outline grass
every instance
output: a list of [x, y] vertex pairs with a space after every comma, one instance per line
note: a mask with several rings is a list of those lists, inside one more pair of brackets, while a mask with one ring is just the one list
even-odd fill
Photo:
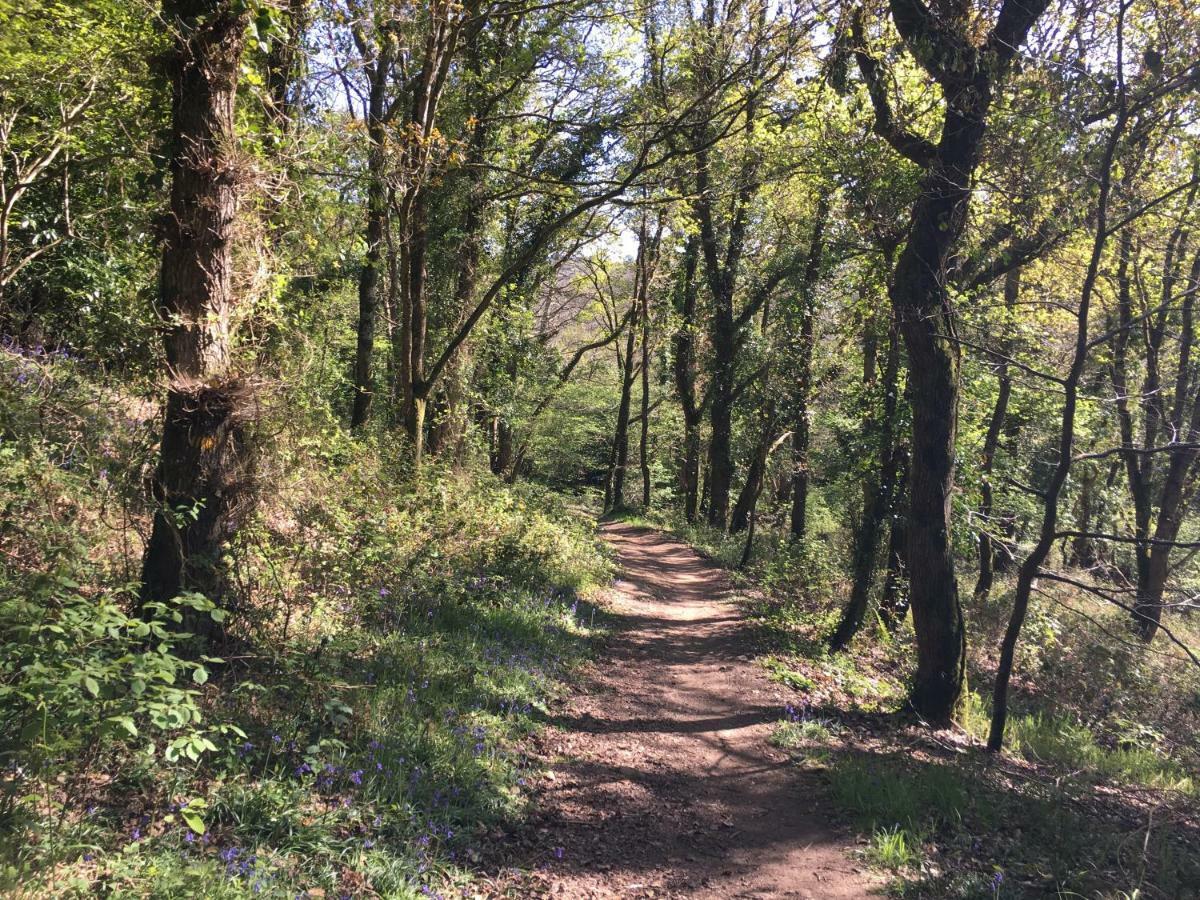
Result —
[[889, 766], [879, 767], [864, 757], [842, 756], [830, 770], [832, 792], [839, 807], [849, 811], [859, 827], [869, 832], [879, 828], [903, 827], [915, 833], [937, 826], [952, 826], [960, 822], [970, 803], [970, 790], [960, 774], [947, 767], [929, 767], [916, 774]]
[[[1164, 757], [1149, 746], [1103, 747], [1089, 728], [1067, 717], [1036, 712], [1028, 715], [1011, 716], [1007, 724], [1006, 741], [1008, 750], [1032, 761], [1050, 763], [1076, 770], [1084, 770], [1097, 777], [1141, 787], [1175, 791], [1191, 796], [1197, 793], [1196, 780], [1177, 763]], [[968, 693], [961, 702], [958, 722], [966, 732], [981, 741], [986, 739], [990, 722], [990, 712], [979, 694]]]
[[795, 721], [785, 720], [776, 724], [773, 730], [771, 738], [772, 744], [782, 749], [797, 749], [808, 746], [821, 746], [829, 743], [833, 738], [833, 733], [830, 726], [818, 721]]
[[906, 830], [897, 826], [890, 829], [876, 829], [864, 853], [866, 860], [879, 867], [894, 872], [917, 864], [921, 858], [918, 839], [913, 836]]

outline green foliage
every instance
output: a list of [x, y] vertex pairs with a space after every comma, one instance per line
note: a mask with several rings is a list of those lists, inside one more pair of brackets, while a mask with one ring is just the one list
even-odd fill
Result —
[[830, 772], [832, 791], [839, 804], [853, 816], [857, 824], [867, 830], [882, 828], [903, 828], [917, 834], [935, 827], [952, 826], [960, 820], [970, 804], [970, 792], [966, 783], [960, 775], [948, 767], [930, 766], [913, 773], [894, 767], [873, 764], [871, 760], [858, 757], [847, 757], [838, 761]]
[[829, 726], [817, 721], [796, 721], [786, 720], [775, 724], [771, 737], [771, 743], [783, 749], [798, 749], [811, 746], [820, 746], [829, 742], [834, 735]]
[[140, 470], [116, 465], [112, 448], [138, 447], [142, 425], [77, 372], [73, 359], [5, 355], [6, 432], [22, 438], [0, 444], [0, 484], [6, 505], [0, 542], [16, 564], [0, 574], [0, 680], [6, 807], [2, 883], [33, 885], [43, 894], [98, 891], [115, 884], [148, 896], [288, 896], [314, 887], [332, 893], [367, 885], [384, 895], [406, 897], [450, 879], [491, 825], [523, 816], [528, 762], [520, 748], [600, 626], [581, 596], [608, 577], [609, 568], [590, 530], [552, 494], [534, 486], [508, 488], [483, 475], [432, 468], [402, 493], [388, 488], [411, 476], [373, 437], [356, 441], [310, 406], [276, 431], [275, 448], [287, 470], [229, 549], [232, 594], [222, 605], [238, 661], [179, 655], [181, 617], [219, 612], [202, 596], [141, 607], [104, 511], [115, 506], [145, 517], [128, 483]]
[[915, 864], [920, 860], [919, 840], [915, 838], [907, 831], [898, 827], [877, 829], [872, 836], [864, 854], [868, 861], [877, 866], [892, 871], [896, 871]]
[[[1036, 712], [1029, 715], [1010, 717], [1006, 737], [1008, 748], [1034, 761], [1049, 762], [1077, 770], [1084, 770], [1106, 780], [1191, 794], [1196, 793], [1196, 781], [1180, 765], [1155, 751], [1156, 735], [1145, 733], [1144, 728], [1126, 738], [1122, 746], [1106, 747], [1099, 745], [1093, 730], [1067, 717]], [[990, 719], [986, 705], [979, 695], [972, 693], [965, 697], [961, 707], [959, 724], [980, 741], [986, 738]], [[1136, 743], [1139, 737], [1149, 741], [1141, 747]]]

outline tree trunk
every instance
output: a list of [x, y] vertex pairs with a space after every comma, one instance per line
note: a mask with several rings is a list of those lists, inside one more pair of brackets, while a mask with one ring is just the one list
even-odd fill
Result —
[[973, 595], [979, 601], [987, 600], [994, 580], [994, 559], [997, 551], [992, 537], [994, 506], [992, 479], [995, 457], [1003, 431], [1011, 390], [1011, 380], [1008, 361], [1014, 347], [1010, 334], [1012, 326], [1010, 319], [1014, 314], [1020, 291], [1020, 269], [1014, 269], [1006, 275], [1004, 287], [1005, 312], [1004, 335], [1000, 344], [1000, 357], [997, 362], [998, 388], [997, 398], [985, 437], [982, 455], [979, 548], [979, 571]]
[[[175, 37], [169, 64], [172, 91], [169, 213], [164, 217], [159, 306], [165, 329], [164, 343], [169, 383], [158, 466], [153, 480], [157, 507], [143, 563], [142, 602], [167, 601], [186, 591], [198, 591], [219, 604], [226, 601], [218, 556], [232, 528], [249, 461], [243, 433], [247, 400], [233, 363], [233, 234], [238, 202], [238, 174], [235, 168], [235, 99], [247, 18], [234, 3], [166, 0], [162, 12]], [[182, 626], [203, 639], [217, 636], [210, 618], [188, 615]]]
[[491, 469], [494, 475], [503, 476], [509, 472], [512, 465], [514, 444], [512, 430], [506, 419], [501, 416], [497, 416], [494, 421], [494, 434]]
[[730, 520], [730, 533], [739, 533], [747, 529], [754, 506], [761, 491], [766, 465], [767, 455], [773, 439], [774, 429], [774, 415], [767, 415], [759, 441], [747, 471], [745, 483], [735, 503]]
[[624, 489], [629, 453], [628, 432], [632, 401], [632, 390], [636, 375], [634, 360], [638, 325], [635, 312], [629, 324], [625, 351], [622, 358], [621, 383], [621, 394], [616, 422], [609, 480], [611, 487], [607, 501], [605, 512], [622, 510], [626, 508]]
[[698, 240], [694, 235], [688, 237], [685, 248], [681, 282], [675, 293], [680, 322], [672, 338], [674, 380], [684, 420], [684, 442], [680, 473], [680, 486], [684, 497], [685, 519], [690, 524], [696, 521], [699, 503], [699, 480], [702, 412], [696, 400], [696, 380], [694, 352], [697, 287], [696, 282], [696, 271], [698, 260]]
[[900, 454], [896, 444], [897, 413], [898, 409], [899, 337], [893, 324], [891, 328], [883, 381], [883, 408], [879, 423], [879, 458], [875, 483], [867, 486], [862, 520], [855, 541], [851, 594], [838, 625], [830, 641], [830, 649], [836, 652], [846, 649], [861, 627], [866, 617], [884, 525], [893, 514], [899, 479]]
[[814, 349], [814, 291], [819, 273], [824, 241], [824, 234], [829, 206], [828, 195], [823, 194], [818, 200], [803, 279], [800, 288], [800, 317], [798, 332], [798, 371], [794, 402], [792, 478], [792, 501], [790, 521], [790, 532], [793, 540], [803, 541], [806, 533], [807, 507], [809, 480], [810, 412], [812, 384], [812, 357]]
[[906, 130], [894, 118], [878, 61], [866, 48], [862, 12], [853, 17], [850, 31], [860, 46], [854, 52], [875, 112], [875, 129], [895, 150], [923, 168], [918, 196], [913, 205], [905, 243], [888, 290], [907, 350], [912, 431], [908, 518], [910, 599], [917, 641], [917, 668], [908, 699], [915, 712], [936, 724], [948, 723], [964, 685], [965, 633], [955, 574], [950, 528], [960, 363], [952, 300], [947, 288], [955, 249], [965, 229], [972, 188], [996, 84], [1003, 79], [1019, 46], [1048, 5], [1048, 0], [1004, 0], [984, 44], [976, 44], [965, 6], [936, 17], [914, 0], [890, 0], [891, 17], [914, 60], [941, 84], [945, 102], [940, 135], [936, 144]]
[[642, 291], [641, 316], [641, 426], [639, 444], [639, 460], [642, 483], [642, 508], [648, 509], [651, 502], [651, 479], [649, 458], [650, 394], [649, 378], [650, 360], [649, 338], [650, 334], [648, 301], [649, 285], [644, 283]]
[[351, 426], [356, 428], [365, 424], [369, 416], [375, 390], [372, 362], [378, 303], [378, 295], [383, 244], [387, 226], [386, 159], [384, 154], [385, 128], [384, 121], [388, 76], [384, 66], [377, 62], [371, 74], [367, 116], [368, 155], [365, 240], [366, 246], [362, 267], [359, 274], [358, 293], [359, 306], [354, 374], [355, 393], [351, 413]]
[[899, 481], [897, 489], [898, 499], [891, 523], [887, 556], [887, 565], [879, 608], [880, 619], [884, 627], [889, 633], [895, 633], [907, 614], [909, 607], [906, 585], [908, 581], [907, 562], [907, 503], [905, 495], [905, 469], [904, 462], [907, 455], [906, 448], [901, 447], [897, 450], [899, 462], [897, 470]]
[[683, 462], [681, 468], [681, 485], [684, 495], [685, 519], [689, 524], [696, 522], [699, 508], [701, 437], [700, 430], [700, 421], [685, 421], [684, 446]]
[[[1042, 496], [1042, 519], [1037, 542], [1019, 567], [1012, 612], [1001, 644], [993, 693], [993, 705], [987, 745], [989, 751], [996, 752], [1002, 749], [1007, 718], [1008, 688], [1014, 663], [1016, 646], [1027, 612], [1033, 586], [1050, 551], [1057, 531], [1059, 497], [1071, 470], [1074, 442], [1074, 424], [1079, 386], [1088, 356], [1088, 328], [1090, 307], [1108, 236], [1108, 208], [1115, 155], [1129, 117], [1123, 86], [1116, 121], [1106, 143], [1099, 175], [1099, 189], [1091, 253], [1082, 286], [1076, 317], [1076, 333], [1070, 370], [1062, 383], [1064, 399], [1060, 422], [1056, 463]], [[1124, 27], [1123, 10], [1118, 22], [1118, 46], [1122, 46], [1119, 31]]]
[[732, 437], [732, 418], [735, 399], [735, 332], [731, 297], [728, 303], [718, 302], [714, 311], [712, 339], [714, 362], [711, 408], [711, 431], [709, 449], [709, 502], [707, 519], [709, 526], [722, 530], [727, 527], [730, 494], [733, 480]]

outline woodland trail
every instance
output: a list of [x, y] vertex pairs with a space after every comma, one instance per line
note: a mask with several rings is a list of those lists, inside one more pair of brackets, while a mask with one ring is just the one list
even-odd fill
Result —
[[538, 893], [575, 898], [636, 897], [859, 898], [869, 896], [874, 883], [848, 854], [847, 835], [833, 823], [817, 774], [801, 772], [767, 741], [790, 696], [755, 664], [752, 632], [729, 596], [731, 586], [725, 573], [683, 544], [658, 532], [617, 523], [602, 528], [622, 567], [608, 604], [618, 627], [583, 691], [569, 700], [541, 748], [551, 769], [538, 786], [540, 813], [533, 851]]

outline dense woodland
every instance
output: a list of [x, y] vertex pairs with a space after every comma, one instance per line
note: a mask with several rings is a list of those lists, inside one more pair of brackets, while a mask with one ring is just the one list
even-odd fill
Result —
[[[829, 807], [857, 832], [899, 896], [1200, 897], [1200, 619], [1200, 322], [1200, 9], [1180, 0], [161, 0], [0, 0], [0, 884], [15, 896], [482, 896], [490, 835], [510, 833], [534, 810], [527, 742], [604, 637], [603, 590], [613, 571], [591, 523], [600, 514], [676, 531], [737, 573], [772, 675], [798, 693], [777, 734], [802, 763], [829, 768]], [[957, 748], [948, 756], [861, 756], [915, 745]]]

